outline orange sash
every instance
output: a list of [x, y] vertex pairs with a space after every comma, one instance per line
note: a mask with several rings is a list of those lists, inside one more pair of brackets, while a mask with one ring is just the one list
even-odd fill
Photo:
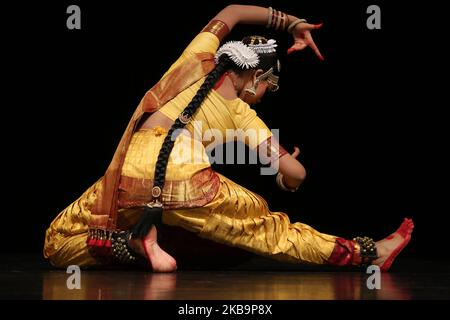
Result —
[[136, 109], [125, 131], [115, 152], [112, 160], [102, 180], [101, 186], [97, 192], [97, 197], [91, 212], [90, 228], [95, 228], [114, 231], [116, 229], [118, 206], [118, 195], [122, 169], [127, 151], [132, 137], [142, 116], [146, 113], [152, 113], [156, 111], [181, 92], [213, 70], [215, 66], [214, 59], [214, 55], [210, 53], [199, 53], [186, 60], [167, 74], [154, 86], [145, 94]]

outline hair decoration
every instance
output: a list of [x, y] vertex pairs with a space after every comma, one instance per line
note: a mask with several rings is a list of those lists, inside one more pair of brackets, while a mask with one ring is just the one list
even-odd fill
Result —
[[259, 59], [257, 53], [251, 48], [240, 41], [230, 41], [221, 46], [221, 48], [217, 52], [215, 56], [215, 61], [217, 65], [220, 58], [224, 53], [239, 67], [243, 69], [247, 69], [254, 68], [259, 64]]
[[276, 52], [276, 48], [278, 45], [276, 44], [276, 40], [272, 39], [268, 40], [267, 39], [267, 43], [253, 44], [249, 44], [248, 46], [252, 49], [258, 54], [265, 54], [274, 53]]

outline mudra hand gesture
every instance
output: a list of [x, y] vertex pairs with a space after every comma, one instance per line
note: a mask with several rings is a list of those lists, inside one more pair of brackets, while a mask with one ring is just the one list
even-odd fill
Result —
[[294, 146], [294, 152], [292, 153], [291, 154], [292, 157], [296, 158], [298, 157], [300, 153], [300, 149], [298, 147]]
[[294, 39], [294, 43], [291, 48], [288, 49], [287, 53], [289, 54], [293, 52], [302, 50], [307, 47], [311, 47], [311, 48], [315, 53], [319, 59], [323, 61], [324, 59], [313, 39], [311, 33], [312, 30], [318, 29], [322, 27], [323, 23], [317, 24], [310, 24], [305, 22], [301, 22], [296, 24], [292, 31], [292, 34]]

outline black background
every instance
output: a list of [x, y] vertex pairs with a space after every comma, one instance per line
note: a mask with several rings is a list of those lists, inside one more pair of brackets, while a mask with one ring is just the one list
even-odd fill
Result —
[[[435, 80], [444, 73], [445, 55], [436, 47], [439, 42], [435, 27], [424, 26], [425, 22], [432, 23], [440, 8], [427, 1], [427, 7], [406, 1], [395, 1], [395, 5], [386, 1], [244, 1], [240, 3], [270, 6], [316, 23], [324, 21], [323, 28], [312, 33], [326, 60], [320, 62], [309, 49], [287, 56], [286, 51], [292, 41], [289, 35], [271, 32], [262, 27], [237, 26], [227, 39], [238, 39], [247, 34], [259, 34], [274, 37], [279, 41], [282, 69], [279, 92], [269, 95], [255, 109], [269, 127], [280, 128], [280, 142], [290, 151], [295, 144], [301, 148], [300, 160], [308, 172], [307, 180], [298, 193], [290, 194], [279, 191], [272, 176], [259, 176], [257, 166], [228, 165], [214, 167], [237, 182], [265, 197], [272, 210], [287, 212], [293, 220], [307, 223], [320, 231], [349, 238], [360, 234], [380, 238], [395, 230], [404, 217], [412, 217], [416, 225], [413, 239], [403, 256], [442, 259], [447, 229], [444, 220], [449, 211], [446, 199], [448, 193], [445, 154], [447, 149], [445, 107], [447, 103], [440, 97], [446, 88], [445, 81]], [[56, 215], [79, 196], [104, 173], [133, 111], [146, 91], [155, 83], [203, 26], [229, 2], [223, 1], [156, 2], [152, 1], [61, 1], [53, 3], [17, 4], [2, 13], [4, 26], [4, 73], [7, 79], [4, 112], [4, 194], [3, 230], [14, 245], [3, 244], [1, 251], [40, 251], [43, 245], [45, 229]], [[366, 9], [372, 3], [381, 7], [382, 30], [368, 30]], [[72, 3], [81, 7], [81, 30], [68, 30], [66, 9]]]

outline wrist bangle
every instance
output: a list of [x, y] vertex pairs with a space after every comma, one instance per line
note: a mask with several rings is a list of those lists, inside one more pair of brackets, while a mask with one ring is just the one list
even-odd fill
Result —
[[268, 22], [266, 26], [266, 28], [270, 28], [272, 23], [272, 17], [273, 11], [272, 7], [269, 7], [268, 10]]
[[284, 12], [276, 10], [269, 6], [268, 11], [268, 18], [266, 28], [271, 28], [276, 30], [283, 31], [286, 29], [288, 22], [288, 17]]
[[299, 187], [298, 187], [291, 189], [286, 187], [283, 182], [283, 176], [279, 171], [276, 177], [276, 181], [278, 185], [282, 190], [290, 192], [294, 192], [298, 190]]
[[306, 19], [297, 19], [294, 21], [288, 26], [287, 31], [290, 33], [292, 33], [293, 30], [297, 24], [301, 23], [305, 23], [307, 22]]
[[115, 260], [120, 263], [124, 264], [128, 263], [132, 263], [136, 261], [136, 257], [134, 253], [130, 247], [129, 248], [128, 241], [131, 239], [132, 235], [129, 231], [117, 231], [112, 234], [112, 254]]

